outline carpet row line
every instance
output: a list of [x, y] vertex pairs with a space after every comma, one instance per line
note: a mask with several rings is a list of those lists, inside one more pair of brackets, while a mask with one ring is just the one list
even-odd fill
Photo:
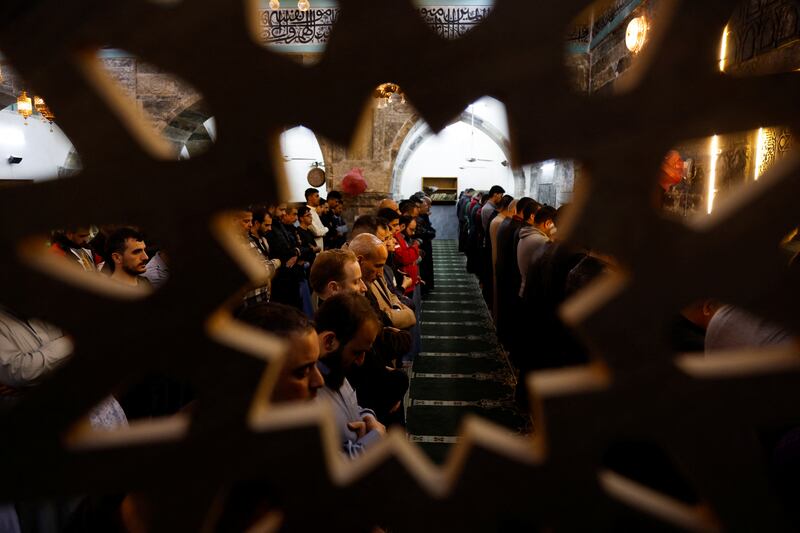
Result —
[[526, 426], [525, 416], [518, 411], [513, 401], [515, 378], [497, 340], [493, 323], [474, 275], [467, 273], [465, 257], [457, 251], [456, 241], [434, 241], [434, 258], [435, 286], [423, 302], [422, 313], [422, 351], [415, 360], [411, 369], [411, 384], [407, 401], [407, 427], [410, 441], [418, 443], [434, 462], [443, 463], [449, 450], [458, 440], [461, 422], [467, 414], [479, 415], [516, 432], [522, 432]]

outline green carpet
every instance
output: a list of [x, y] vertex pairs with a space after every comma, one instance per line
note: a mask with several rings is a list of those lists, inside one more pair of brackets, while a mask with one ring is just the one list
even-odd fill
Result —
[[466, 272], [464, 255], [458, 253], [455, 241], [434, 241], [435, 288], [423, 302], [422, 315], [422, 352], [414, 362], [411, 371], [411, 383], [407, 408], [407, 428], [410, 440], [416, 443], [436, 464], [444, 461], [451, 446], [456, 443], [462, 420], [467, 414], [479, 415], [516, 433], [522, 433], [528, 426], [528, 418], [516, 408], [513, 401], [514, 377], [496, 339], [494, 327], [483, 299], [475, 276]]

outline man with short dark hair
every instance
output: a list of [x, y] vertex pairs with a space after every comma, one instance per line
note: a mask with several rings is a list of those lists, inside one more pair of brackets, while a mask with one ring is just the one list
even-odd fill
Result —
[[481, 210], [481, 222], [483, 230], [483, 235], [488, 235], [489, 224], [493, 216], [497, 211], [497, 207], [506, 191], [499, 185], [493, 185], [489, 192], [489, 198]]
[[419, 215], [420, 209], [420, 202], [413, 198], [401, 201], [399, 205], [400, 214], [409, 216], [415, 218]]
[[249, 238], [264, 257], [269, 257], [269, 245], [266, 236], [272, 230], [273, 218], [267, 207], [263, 206], [257, 206], [249, 208], [252, 215], [252, 226], [249, 234]]
[[351, 231], [350, 236], [351, 240], [360, 235], [366, 233], [375, 235], [379, 227], [386, 224], [386, 220], [374, 215], [361, 215], [355, 222]]
[[309, 279], [311, 288], [320, 303], [341, 292], [354, 292], [364, 295], [367, 290], [362, 278], [361, 269], [356, 255], [351, 250], [334, 249], [321, 252], [311, 269]]
[[329, 249], [340, 248], [346, 241], [346, 225], [344, 220], [341, 216], [343, 205], [343, 198], [341, 193], [337, 191], [329, 191], [327, 198], [327, 202], [329, 206], [329, 210], [321, 219], [324, 226], [329, 230], [324, 239], [324, 249]]
[[91, 235], [91, 231], [89, 227], [72, 227], [62, 231], [53, 232], [52, 240], [51, 251], [56, 254], [71, 260], [79, 264], [86, 272], [97, 272], [96, 264], [89, 243]]
[[400, 215], [395, 211], [391, 209], [387, 208], [378, 209], [377, 216], [385, 221], [391, 233], [394, 234], [399, 230], [399, 221]]
[[517, 265], [517, 253], [518, 231], [523, 224], [523, 213], [528, 205], [534, 204], [533, 209], [538, 209], [539, 203], [528, 197], [523, 197], [517, 203], [515, 215], [503, 221], [498, 229], [497, 237], [496, 271], [498, 300], [496, 322], [498, 336], [506, 348], [510, 348], [514, 327], [515, 310], [519, 304], [518, 289], [521, 283], [519, 269]]
[[519, 242], [517, 248], [517, 262], [521, 278], [521, 283], [518, 292], [520, 298], [524, 296], [526, 280], [529, 268], [537, 253], [541, 253], [545, 244], [551, 241], [550, 236], [554, 231], [555, 227], [554, 221], [556, 214], [556, 210], [550, 206], [546, 205], [537, 210], [532, 203], [523, 210], [523, 225], [519, 231]]
[[458, 222], [458, 238], [459, 252], [466, 253], [468, 246], [468, 235], [466, 219], [467, 212], [475, 194], [475, 189], [467, 188], [462, 194], [457, 203], [456, 211]]
[[497, 233], [503, 221], [514, 216], [516, 209], [516, 201], [511, 195], [505, 195], [498, 205], [498, 214], [490, 221], [488, 234], [484, 237], [487, 245], [490, 264], [487, 263], [488, 281], [492, 288], [491, 309], [492, 315], [496, 320], [497, 314], [498, 301], [497, 292], [497, 275], [496, 271], [497, 253]]
[[335, 295], [324, 302], [315, 317], [320, 349], [320, 358], [317, 365], [325, 380], [325, 386], [319, 392], [319, 401], [328, 401], [333, 407], [341, 437], [343, 451], [351, 458], [359, 456], [368, 448], [383, 438], [386, 432], [385, 426], [378, 422], [375, 412], [360, 406], [355, 391], [345, 376], [352, 367], [362, 365], [382, 327], [367, 300], [363, 296], [348, 292]]
[[146, 270], [148, 258], [145, 248], [144, 238], [142, 234], [132, 228], [124, 227], [118, 229], [111, 234], [107, 241], [107, 257], [110, 263], [111, 273], [111, 279], [126, 285], [138, 287], [143, 286], [150, 286], [148, 281], [141, 276]]
[[307, 206], [300, 206], [297, 211], [298, 221], [298, 225], [295, 229], [300, 245], [300, 259], [311, 265], [314, 261], [321, 249], [317, 244], [317, 239], [312, 225], [314, 209]]
[[329, 230], [322, 222], [317, 212], [317, 209], [320, 204], [320, 196], [318, 190], [314, 188], [308, 188], [305, 192], [306, 203], [311, 215], [311, 221], [310, 228], [315, 238], [317, 248], [321, 251], [324, 249], [324, 237], [328, 234]]
[[456, 215], [459, 221], [462, 221], [464, 211], [469, 204], [475, 192], [474, 188], [466, 188], [460, 195], [457, 203], [456, 210]]
[[267, 209], [263, 207], [258, 208], [249, 208], [242, 213], [251, 213], [252, 225], [246, 236], [246, 242], [264, 267], [267, 281], [261, 286], [255, 288], [244, 295], [244, 306], [251, 306], [258, 303], [271, 301], [271, 283], [281, 265], [281, 260], [269, 258], [269, 245], [266, 237], [272, 230], [272, 219]]
[[311, 399], [316, 397], [318, 391], [325, 383], [316, 365], [320, 356], [319, 339], [312, 322], [302, 313], [294, 308], [279, 304], [261, 303], [243, 310], [237, 317], [242, 321], [288, 341], [289, 345], [285, 360], [272, 392], [271, 399], [275, 403]]
[[436, 238], [436, 229], [434, 228], [430, 219], [430, 214], [432, 206], [432, 200], [426, 196], [422, 196], [420, 205], [419, 214], [416, 219], [417, 225], [414, 237], [420, 241], [420, 249], [423, 253], [419, 268], [420, 277], [426, 282], [422, 287], [422, 294], [426, 295], [431, 291], [435, 289], [433, 251], [432, 241]]

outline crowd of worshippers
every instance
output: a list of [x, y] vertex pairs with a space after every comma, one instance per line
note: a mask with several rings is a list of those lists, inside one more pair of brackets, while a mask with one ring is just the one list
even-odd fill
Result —
[[[498, 337], [513, 365], [520, 375], [515, 396], [521, 409], [529, 409], [524, 375], [532, 371], [586, 364], [590, 359], [589, 350], [574, 332], [559, 318], [558, 309], [568, 299], [602, 275], [614, 273], [620, 268], [612, 256], [565, 242], [556, 230], [569, 210], [568, 204], [555, 209], [528, 197], [514, 199], [497, 185], [486, 192], [467, 189], [460, 194], [456, 210], [459, 223], [459, 248], [467, 257], [467, 269], [478, 277], [482, 291], [495, 323]], [[689, 305], [663, 326], [663, 336], [675, 353], [704, 353], [707, 358], [733, 350], [800, 345], [800, 340], [784, 328], [740, 308], [708, 297]], [[613, 447], [604, 458], [608, 467], [631, 478], [690, 504], [698, 503], [699, 499], [682, 477], [677, 474], [673, 463], [657, 446], [645, 443], [627, 443]], [[770, 468], [782, 495], [796, 510], [800, 508], [800, 494], [796, 482], [800, 469], [800, 425], [790, 424], [762, 435], [765, 453], [772, 457]], [[798, 234], [796, 229], [785, 241], [794, 243], [794, 248], [786, 247], [787, 268], [800, 272], [800, 254], [797, 250]], [[794, 512], [794, 520], [800, 527], [800, 512]]]
[[[399, 203], [389, 198], [348, 225], [343, 217], [343, 196], [332, 190], [323, 201], [317, 189], [308, 189], [303, 204], [258, 205], [231, 211], [225, 217], [228, 238], [264, 267], [263, 283], [245, 289], [231, 309], [237, 319], [289, 340], [288, 352], [270, 401], [277, 402], [322, 400], [331, 404], [341, 437], [342, 456], [356, 458], [385, 435], [387, 425], [405, 426], [403, 399], [410, 385], [407, 370], [420, 350], [420, 317], [423, 294], [433, 288], [433, 240], [437, 234], [430, 221], [431, 199], [422, 192]], [[169, 254], [134, 227], [71, 228], [52, 234], [49, 251], [91, 274], [107, 276], [109, 280], [148, 291], [160, 288], [169, 281]], [[73, 339], [58, 327], [0, 306], [0, 402], [15, 403], [73, 353]], [[141, 382], [106, 399], [89, 413], [89, 421], [94, 429], [111, 429], [128, 426], [128, 420], [167, 416], [191, 409], [195, 396], [189, 384], [162, 376], [147, 376]], [[33, 525], [44, 520], [41, 507], [17, 504], [14, 520]], [[123, 523], [125, 510], [132, 507], [127, 499], [118, 505]], [[0, 526], [12, 510], [0, 506]], [[86, 514], [75, 520], [87, 521]]]
[[[619, 268], [613, 257], [599, 251], [564, 243], [556, 231], [570, 208], [566, 204], [556, 209], [527, 196], [516, 200], [497, 185], [485, 192], [468, 189], [462, 192], [455, 211], [459, 221], [459, 248], [467, 257], [467, 270], [478, 277], [484, 297], [494, 320], [499, 340], [521, 374], [540, 369], [555, 368], [587, 363], [589, 359], [588, 349], [559, 318], [558, 309], [565, 301], [604, 273], [613, 273]], [[705, 299], [686, 307], [667, 328], [666, 336], [676, 352], [710, 352], [740, 347], [778, 345], [795, 340], [785, 329], [753, 316], [744, 310], [713, 299]], [[786, 255], [789, 268], [798, 269], [797, 253]]]

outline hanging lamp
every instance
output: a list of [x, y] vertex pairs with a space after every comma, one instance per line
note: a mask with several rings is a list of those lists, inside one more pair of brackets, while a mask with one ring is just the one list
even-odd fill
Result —
[[33, 114], [33, 110], [32, 99], [30, 98], [25, 90], [23, 90], [17, 99], [17, 112], [22, 115], [25, 121], [25, 125], [27, 125], [27, 119]]
[[34, 107], [35, 111], [39, 113], [47, 121], [52, 124], [54, 119], [54, 115], [45, 102], [42, 98], [38, 96], [34, 96]]

